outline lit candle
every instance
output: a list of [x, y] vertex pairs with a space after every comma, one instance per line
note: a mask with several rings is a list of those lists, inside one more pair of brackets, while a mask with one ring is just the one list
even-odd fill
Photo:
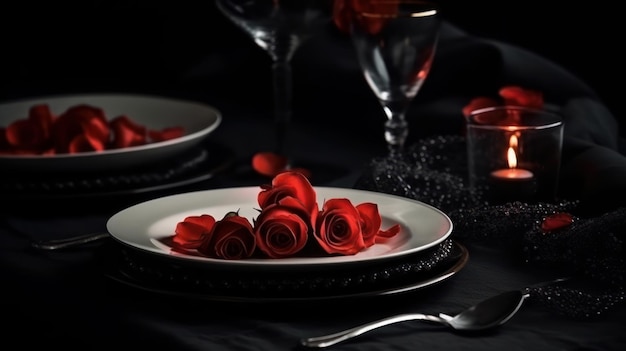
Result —
[[509, 146], [507, 152], [507, 160], [509, 168], [496, 170], [491, 173], [493, 177], [500, 178], [509, 179], [513, 180], [518, 179], [524, 180], [525, 179], [530, 179], [533, 177], [533, 173], [531, 171], [517, 168], [517, 160], [516, 149], [518, 145], [518, 141], [517, 137], [514, 133], [509, 139]]
[[527, 169], [517, 168], [518, 164], [516, 150], [518, 146], [517, 136], [514, 133], [509, 140], [509, 145], [506, 156], [509, 168], [499, 169], [491, 172], [492, 182], [492, 198], [499, 201], [504, 201], [527, 200], [533, 197], [536, 190], [536, 186], [533, 172]]

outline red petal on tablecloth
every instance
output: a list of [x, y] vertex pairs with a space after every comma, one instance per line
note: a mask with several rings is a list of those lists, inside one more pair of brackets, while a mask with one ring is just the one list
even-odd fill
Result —
[[553, 231], [559, 229], [565, 228], [573, 223], [573, 217], [571, 214], [562, 212], [564, 213], [558, 213], [548, 216], [544, 218], [541, 224], [541, 228], [544, 233]]

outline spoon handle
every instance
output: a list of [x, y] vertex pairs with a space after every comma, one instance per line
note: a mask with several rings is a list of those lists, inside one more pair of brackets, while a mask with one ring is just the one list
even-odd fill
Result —
[[355, 337], [381, 327], [400, 322], [414, 320], [422, 320], [440, 323], [447, 326], [449, 325], [447, 321], [437, 316], [418, 313], [411, 314], [402, 314], [388, 317], [335, 333], [326, 335], [301, 339], [300, 345], [313, 348], [324, 348]]
[[42, 250], [55, 250], [68, 248], [85, 244], [106, 238], [111, 236], [107, 233], [92, 233], [90, 234], [83, 235], [62, 239], [56, 239], [34, 242], [31, 244], [34, 248]]

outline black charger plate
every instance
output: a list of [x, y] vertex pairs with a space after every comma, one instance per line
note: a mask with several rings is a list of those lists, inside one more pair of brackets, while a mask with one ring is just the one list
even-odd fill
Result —
[[103, 268], [106, 276], [126, 286], [160, 295], [214, 301], [259, 303], [313, 301], [325, 301], [393, 295], [415, 291], [441, 282], [451, 277], [462, 269], [468, 261], [469, 255], [467, 249], [459, 243], [449, 239], [433, 248], [399, 259], [344, 269], [298, 271], [293, 274], [287, 274], [283, 271], [253, 272], [225, 270], [207, 265], [184, 264], [177, 260], [164, 259], [160, 256], [145, 253], [114, 243], [103, 259]]

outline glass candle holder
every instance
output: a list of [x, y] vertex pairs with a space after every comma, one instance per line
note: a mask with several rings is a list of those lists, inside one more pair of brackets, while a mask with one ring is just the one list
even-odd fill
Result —
[[557, 194], [563, 139], [564, 121], [559, 114], [548, 111], [516, 106], [496, 106], [473, 111], [467, 119], [467, 140], [469, 183], [475, 194], [490, 203], [503, 203], [515, 201], [530, 202], [544, 201], [549, 202], [555, 200]]

